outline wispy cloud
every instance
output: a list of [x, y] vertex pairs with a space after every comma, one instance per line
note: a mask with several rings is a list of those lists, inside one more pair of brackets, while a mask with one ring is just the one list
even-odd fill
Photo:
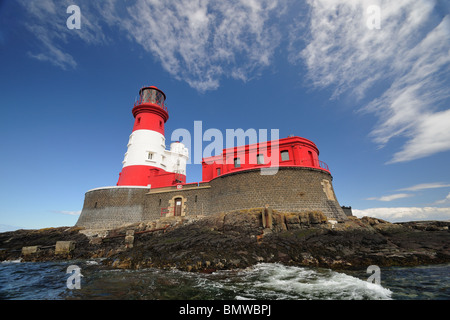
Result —
[[365, 199], [368, 200], [375, 200], [387, 202], [399, 199], [415, 196], [412, 194], [400, 193], [398, 194], [394, 194], [386, 196], [378, 197], [372, 197]]
[[77, 216], [81, 214], [81, 210], [77, 211], [67, 211], [60, 210], [56, 211], [52, 211], [55, 213], [68, 215], [72, 215]]
[[269, 23], [279, 6], [278, 1], [269, 0], [255, 1], [236, 0], [232, 1], [181, 0], [171, 1], [156, 1], [138, 0], [133, 6], [128, 8], [129, 17], [121, 20], [121, 25], [128, 35], [159, 60], [164, 68], [175, 78], [186, 81], [191, 86], [200, 91], [218, 89], [220, 77], [229, 77], [246, 81], [253, 76], [258, 69], [269, 65], [275, 49], [279, 44], [279, 34]]
[[428, 183], [418, 184], [410, 187], [399, 189], [397, 190], [400, 191], [417, 191], [427, 189], [441, 188], [446, 187], [450, 187], [450, 184], [447, 184], [439, 182], [434, 182], [436, 183]]
[[[286, 2], [277, 0], [234, 0], [230, 1], [200, 0], [169, 0], [165, 1], [137, 0], [126, 5], [116, 0], [98, 1], [78, 1], [82, 16], [82, 30], [67, 30], [65, 20], [69, 16], [62, 14], [71, 1], [57, 2], [50, 0], [33, 1], [31, 6], [26, 0], [19, 0], [33, 20], [28, 24], [31, 31], [38, 35], [43, 47], [40, 53], [30, 53], [31, 57], [48, 61], [62, 68], [75, 67], [76, 63], [72, 56], [63, 50], [61, 44], [74, 36], [90, 44], [108, 42], [101, 25], [110, 27], [123, 34], [133, 42], [138, 44], [151, 56], [160, 62], [164, 69], [177, 79], [184, 81], [197, 90], [204, 91], [218, 89], [221, 78], [227, 77], [246, 81], [257, 76], [261, 69], [270, 65], [275, 51], [281, 41], [281, 35], [274, 21], [284, 10]], [[36, 30], [37, 26], [46, 32]]]
[[360, 218], [366, 216], [374, 217], [393, 222], [407, 221], [422, 220], [450, 220], [450, 208], [426, 207], [386, 207], [384, 208], [371, 208], [362, 210], [354, 209], [352, 211], [355, 216]]
[[38, 41], [38, 46], [27, 54], [31, 57], [42, 61], [46, 61], [64, 70], [76, 68], [77, 64], [73, 56], [64, 49], [64, 45], [71, 41], [81, 39], [84, 43], [91, 44], [99, 44], [106, 43], [107, 40], [96, 16], [96, 11], [92, 10], [96, 4], [84, 3], [82, 14], [82, 28], [79, 30], [69, 30], [66, 25], [66, 21], [69, 16], [66, 12], [68, 6], [73, 4], [73, 1], [67, 0], [63, 1], [45, 0], [34, 1], [22, 0], [18, 0], [23, 8], [27, 18], [23, 20], [26, 28], [33, 33]]
[[[392, 156], [390, 163], [408, 161], [428, 156], [436, 153], [450, 150], [450, 111], [446, 105], [450, 94], [448, 87], [450, 71], [450, 17], [448, 11], [443, 14], [438, 12], [436, 2], [425, 0], [380, 1], [310, 0], [311, 13], [309, 23], [309, 34], [306, 38], [306, 47], [300, 51], [291, 50], [291, 62], [304, 62], [308, 71], [307, 76], [315, 88], [333, 88], [333, 100], [345, 94], [361, 99], [370, 99], [360, 110], [377, 115], [379, 122], [370, 134], [373, 139], [381, 148], [392, 139], [398, 137], [407, 138], [402, 148]], [[381, 29], [369, 29], [366, 24], [368, 17], [366, 13], [368, 6], [375, 4], [381, 8]]]
[[[450, 15], [448, 6], [429, 0], [306, 0], [306, 7], [293, 1], [269, 0], [234, 0], [230, 1], [208, 0], [137, 0], [127, 3], [115, 0], [95, 1], [79, 0], [82, 16], [82, 30], [67, 30], [65, 22], [68, 16], [64, 11], [72, 1], [41, 0], [37, 1], [19, 0], [29, 17], [25, 22], [40, 44], [39, 49], [29, 52], [30, 57], [51, 63], [64, 69], [75, 68], [78, 63], [64, 45], [76, 38], [88, 44], [104, 44], [110, 41], [103, 30], [107, 29], [123, 36], [138, 44], [170, 74], [175, 78], [202, 92], [217, 89], [223, 77], [247, 81], [256, 77], [274, 62], [276, 50], [289, 51], [289, 61], [293, 64], [303, 64], [306, 68], [305, 80], [314, 88], [332, 88], [332, 98], [351, 97], [360, 111], [376, 115], [378, 122], [369, 134], [380, 149], [396, 138], [404, 142], [387, 163], [405, 162], [450, 150], [450, 117], [448, 84], [450, 80]], [[368, 5], [378, 5], [381, 10], [381, 29], [367, 28]]]
[[444, 199], [436, 201], [435, 204], [449, 204], [450, 202], [450, 192]]

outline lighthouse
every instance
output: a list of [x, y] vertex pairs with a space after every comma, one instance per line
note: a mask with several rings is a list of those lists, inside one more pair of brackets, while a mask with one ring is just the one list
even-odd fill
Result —
[[[319, 159], [319, 148], [310, 140], [295, 136], [269, 141], [262, 144], [251, 144], [223, 149], [221, 154], [202, 159], [202, 182], [186, 183], [186, 167], [188, 159], [188, 149], [180, 142], [172, 142], [166, 151], [165, 124], [169, 118], [168, 110], [165, 104], [166, 96], [163, 91], [153, 86], [146, 86], [139, 89], [139, 96], [132, 109], [134, 124], [128, 143], [117, 185], [91, 189], [86, 192], [82, 211], [76, 225], [84, 228], [102, 230], [115, 228], [144, 221], [153, 221], [166, 217], [202, 216], [253, 209], [257, 210], [269, 207], [280, 212], [299, 213], [309, 214], [320, 212], [333, 223], [344, 221], [348, 219], [338, 201], [333, 189], [331, 172], [327, 165]], [[278, 167], [275, 175], [262, 174], [262, 168], [272, 167], [274, 159]]]
[[168, 110], [165, 104], [166, 96], [163, 91], [154, 86], [149, 86], [140, 88], [139, 96], [132, 109], [132, 113], [135, 120], [132, 131], [128, 141], [127, 150], [124, 157], [122, 170], [119, 175], [117, 186], [147, 186], [151, 188], [165, 187], [185, 183], [186, 181], [186, 165], [188, 158], [188, 150], [181, 142], [174, 142], [170, 145], [170, 149], [166, 151], [166, 145], [165, 132], [164, 128], [169, 116]]

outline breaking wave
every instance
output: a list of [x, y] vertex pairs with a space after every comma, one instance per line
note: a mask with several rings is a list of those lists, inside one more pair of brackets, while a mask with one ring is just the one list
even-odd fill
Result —
[[273, 300], [282, 299], [286, 300], [295, 299], [335, 299], [339, 300], [356, 299], [391, 299], [392, 293], [391, 291], [377, 284], [371, 283], [349, 275], [325, 269], [317, 269], [288, 266], [277, 264], [262, 263], [242, 271], [235, 272], [229, 271], [218, 272], [209, 277], [199, 279], [198, 285], [205, 290], [216, 291], [216, 293], [225, 292], [236, 292], [235, 299], [262, 299]]
[[[327, 269], [287, 266], [280, 264], [262, 263], [246, 269], [221, 271], [208, 274], [159, 269], [123, 270], [105, 268], [96, 260], [33, 263], [16, 261], [0, 262], [0, 300], [21, 299], [66, 299], [163, 300], [348, 300], [419, 299], [442, 299], [446, 300], [450, 299], [449, 282], [450, 264], [431, 266], [382, 268], [381, 273], [381, 285], [370, 283], [365, 280], [370, 276], [363, 270], [338, 272]], [[80, 290], [71, 290], [67, 289], [68, 267], [74, 264], [80, 267], [82, 276]]]

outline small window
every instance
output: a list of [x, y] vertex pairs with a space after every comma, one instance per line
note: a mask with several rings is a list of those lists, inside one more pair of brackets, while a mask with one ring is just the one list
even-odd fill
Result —
[[258, 154], [257, 157], [257, 164], [264, 164], [264, 155], [262, 154]]
[[141, 118], [139, 116], [137, 119], [137, 124], [140, 124]]
[[163, 121], [159, 121], [159, 124], [162, 129], [162, 127], [163, 123], [161, 122]]
[[195, 195], [195, 202], [197, 202], [197, 195]]
[[217, 168], [217, 176], [220, 176], [221, 174], [221, 168]]
[[281, 159], [282, 161], [286, 161], [289, 160], [289, 153], [286, 149], [285, 151], [282, 151], [281, 154]]
[[239, 168], [241, 165], [239, 156], [238, 158], [234, 158], [234, 166], [235, 168]]
[[162, 200], [163, 199], [159, 199], [159, 206], [161, 206]]
[[150, 152], [148, 154], [148, 160], [152, 160], [153, 158], [153, 154], [154, 153]]
[[97, 202], [95, 202], [94, 208], [97, 208]]

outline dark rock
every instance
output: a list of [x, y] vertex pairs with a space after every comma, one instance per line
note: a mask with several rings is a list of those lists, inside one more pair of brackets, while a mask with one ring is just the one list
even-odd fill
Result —
[[[223, 269], [244, 268], [260, 262], [280, 262], [286, 264], [308, 266], [318, 266], [337, 269], [366, 267], [373, 264], [380, 266], [394, 266], [445, 263], [450, 261], [450, 236], [447, 222], [417, 222], [393, 224], [380, 219], [365, 217], [361, 219], [350, 217], [347, 222], [330, 224], [321, 212], [287, 213], [272, 211], [272, 228], [263, 228], [262, 209], [251, 209], [200, 217], [186, 217], [155, 222], [140, 223], [97, 235], [87, 236], [81, 232], [88, 233], [76, 228], [52, 228], [37, 230], [20, 230], [12, 232], [0, 233], [0, 260], [9, 260], [21, 258], [27, 261], [40, 261], [60, 259], [76, 259], [105, 258], [102, 263], [113, 268], [130, 268], [137, 269], [149, 267], [170, 268], [199, 272], [210, 272]], [[56, 254], [51, 247], [57, 241], [76, 241], [76, 247], [67, 254]], [[21, 254], [22, 247], [38, 245], [42, 248], [38, 252], [25, 256]], [[134, 234], [133, 246], [126, 246], [125, 236]], [[161, 229], [161, 225], [170, 227]]]

